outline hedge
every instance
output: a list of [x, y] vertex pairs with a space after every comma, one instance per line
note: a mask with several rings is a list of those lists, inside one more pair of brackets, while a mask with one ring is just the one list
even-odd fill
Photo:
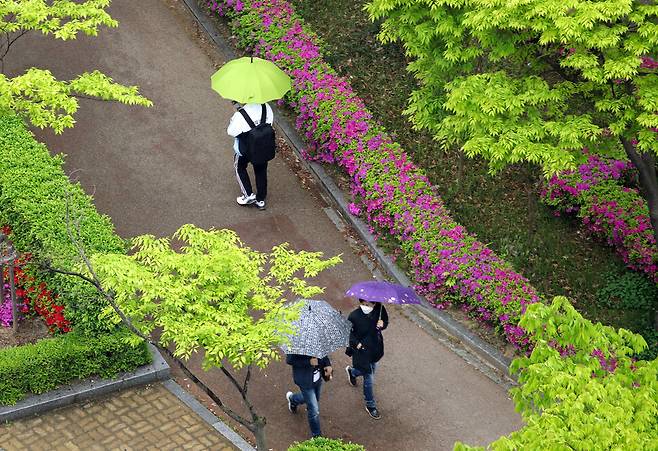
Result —
[[[63, 156], [52, 157], [44, 144], [37, 142], [32, 133], [27, 130], [22, 119], [6, 111], [0, 113], [0, 223], [11, 227], [11, 239], [18, 252], [31, 254], [32, 262], [49, 260], [53, 266], [66, 270], [79, 270], [81, 263], [78, 251], [69, 238], [66, 223], [67, 202], [72, 218], [79, 219], [80, 241], [89, 255], [99, 252], [126, 252], [125, 242], [115, 234], [110, 219], [96, 211], [91, 196], [86, 195], [78, 183], [71, 183], [63, 170]], [[99, 318], [99, 314], [106, 304], [91, 285], [75, 277], [41, 271], [36, 264], [27, 264], [22, 267], [29, 273], [30, 285], [25, 291], [33, 290], [35, 296], [51, 290], [56, 294], [58, 303], [63, 303], [65, 317], [73, 326], [74, 332], [41, 341], [33, 345], [0, 349], [0, 404], [14, 403], [29, 393], [42, 393], [75, 379], [91, 376], [110, 377], [121, 371], [128, 371], [151, 361], [145, 343], [137, 347], [125, 343], [127, 331]]]
[[105, 378], [114, 377], [117, 373], [131, 370], [152, 361], [145, 342], [135, 347], [126, 344], [125, 340], [131, 333], [126, 330], [121, 330], [114, 333], [92, 337], [73, 332], [52, 338], [43, 339], [36, 343], [15, 347], [0, 349], [0, 405], [9, 405], [14, 404], [27, 395], [44, 393], [70, 381], [95, 375]]
[[[13, 243], [20, 253], [32, 253], [34, 261], [51, 261], [53, 266], [67, 270], [78, 270], [80, 262], [78, 251], [69, 238], [66, 225], [67, 199], [72, 218], [80, 220], [80, 241], [89, 255], [98, 252], [126, 252], [126, 243], [114, 233], [113, 226], [108, 217], [97, 212], [90, 196], [85, 193], [79, 183], [71, 183], [63, 170], [63, 156], [52, 157], [45, 145], [35, 140], [34, 135], [27, 130], [22, 119], [10, 113], [0, 111], [0, 221], [11, 226]], [[108, 332], [113, 326], [98, 320], [98, 314], [105, 304], [92, 286], [78, 278], [58, 274], [42, 273], [37, 277], [57, 293], [60, 301], [65, 305], [65, 317], [79, 330], [89, 333]]]

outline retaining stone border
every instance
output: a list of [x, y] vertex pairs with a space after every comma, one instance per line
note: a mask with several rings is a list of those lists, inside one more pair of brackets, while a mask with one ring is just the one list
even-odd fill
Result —
[[[342, 192], [320, 164], [304, 159], [301, 154], [301, 149], [305, 147], [304, 140], [295, 129], [278, 110], [275, 105], [271, 105], [277, 116], [277, 120], [274, 125], [292, 149], [302, 164], [314, 177], [330, 202], [338, 211], [342, 219], [347, 221], [359, 234], [383, 268], [394, 281], [405, 286], [412, 286], [411, 281], [384, 252], [377, 244], [375, 239], [363, 221], [349, 213], [348, 204], [344, 197]], [[509, 366], [512, 360], [503, 355], [500, 351], [471, 332], [448, 313], [437, 309], [423, 298], [421, 306], [411, 305], [408, 310], [417, 312], [417, 315], [411, 315], [411, 320], [422, 324], [422, 317], [429, 317], [433, 324], [444, 333], [458, 341], [478, 358], [483, 363], [493, 368], [509, 381], [503, 383], [507, 386], [510, 381], [515, 382], [515, 378], [509, 375]], [[198, 4], [196, 0], [183, 0], [183, 2], [217, 48], [219, 52], [232, 59], [237, 58], [237, 54], [216, 30], [214, 24], [208, 15]]]
[[238, 434], [235, 432], [222, 421], [206, 408], [195, 398], [174, 381], [170, 379], [163, 383], [164, 387], [168, 389], [173, 394], [190, 408], [205, 421], [234, 445], [241, 451], [255, 451], [255, 448], [253, 447]]
[[38, 414], [93, 398], [97, 398], [106, 394], [132, 387], [170, 379], [170, 367], [154, 346], [148, 344], [148, 348], [152, 358], [152, 363], [138, 368], [132, 372], [123, 374], [113, 379], [86, 379], [78, 383], [67, 385], [46, 393], [31, 396], [20, 401], [16, 405], [0, 407], [0, 423], [11, 421]]

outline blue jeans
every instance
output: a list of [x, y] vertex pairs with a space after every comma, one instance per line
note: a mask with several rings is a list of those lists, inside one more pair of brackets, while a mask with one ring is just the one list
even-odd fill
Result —
[[312, 437], [320, 436], [321, 434], [319, 411], [319, 402], [322, 384], [322, 377], [318, 381], [313, 384], [313, 387], [304, 389], [300, 387], [301, 391], [292, 395], [291, 400], [293, 405], [296, 406], [306, 404], [307, 408], [307, 415]]
[[358, 369], [351, 367], [350, 371], [351, 371], [352, 376], [356, 378], [362, 376], [363, 378], [363, 390], [365, 402], [367, 407], [372, 408], [376, 408], [376, 403], [374, 397], [374, 377], [377, 364], [375, 363], [370, 363], [371, 369], [370, 373], [364, 373]]

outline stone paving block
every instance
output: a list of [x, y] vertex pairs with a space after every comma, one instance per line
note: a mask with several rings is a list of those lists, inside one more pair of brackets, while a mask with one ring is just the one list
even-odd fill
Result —
[[236, 450], [233, 445], [159, 383], [148, 388], [130, 389], [106, 398], [68, 407], [44, 414], [38, 417], [19, 420], [12, 423], [0, 425], [0, 442], [5, 451], [42, 451], [46, 450], [103, 451], [113, 449], [118, 451], [143, 450], [161, 451], [186, 449], [201, 450]]

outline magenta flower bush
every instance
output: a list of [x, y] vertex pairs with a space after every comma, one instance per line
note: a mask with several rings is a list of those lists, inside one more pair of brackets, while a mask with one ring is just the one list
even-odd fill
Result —
[[7, 327], [12, 325], [13, 318], [12, 314], [11, 293], [9, 289], [9, 284], [4, 284], [5, 294], [4, 299], [0, 299], [0, 326]]
[[371, 114], [346, 80], [342, 78], [322, 59], [319, 38], [309, 30], [287, 2], [282, 0], [241, 1], [231, 0], [216, 1], [209, 0], [208, 5], [214, 11], [229, 18], [240, 46], [255, 55], [274, 61], [291, 76], [294, 86], [287, 99], [297, 113], [296, 126], [310, 144], [304, 156], [319, 161], [338, 164], [350, 177], [353, 201], [349, 206], [350, 212], [363, 218], [377, 237], [384, 233], [396, 238], [403, 253], [411, 264], [417, 291], [439, 308], [455, 303], [482, 320], [501, 328], [508, 340], [520, 349], [529, 349], [529, 337], [517, 323], [527, 304], [539, 301], [539, 296], [529, 282], [451, 218], [447, 209], [422, 171], [413, 164], [407, 155], [373, 119]]
[[590, 155], [587, 163], [580, 166], [574, 171], [569, 171], [553, 176], [545, 182], [541, 195], [544, 202], [561, 212], [577, 214], [589, 231], [613, 246], [629, 268], [646, 273], [653, 281], [658, 282], [658, 252], [653, 234], [646, 202], [636, 189], [625, 187], [620, 182], [635, 170], [630, 163], [612, 159], [604, 159], [600, 156]]

